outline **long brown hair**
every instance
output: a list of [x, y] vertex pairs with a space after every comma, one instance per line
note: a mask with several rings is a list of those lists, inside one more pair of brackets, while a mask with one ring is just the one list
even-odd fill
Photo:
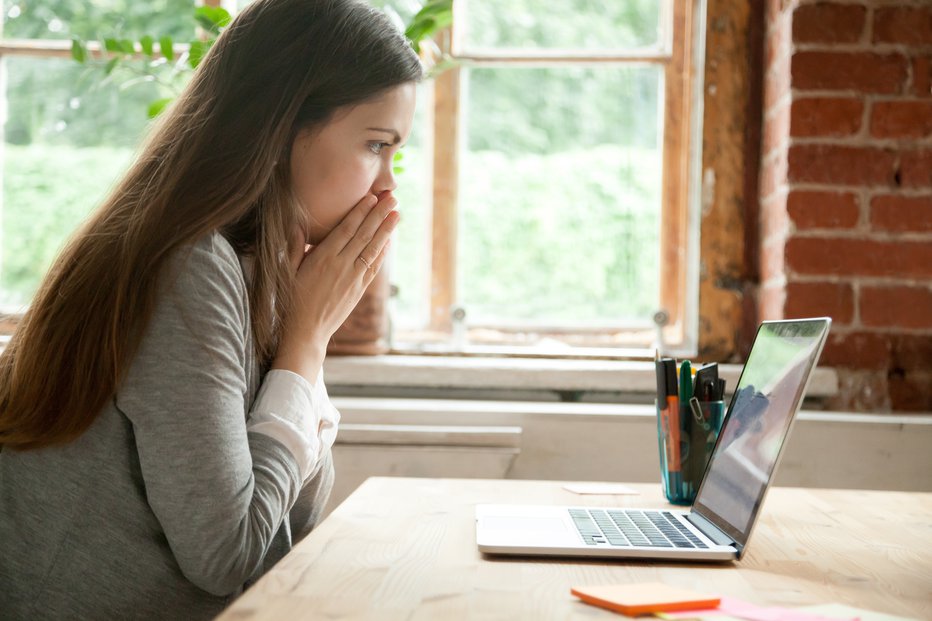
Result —
[[257, 356], [266, 363], [277, 349], [279, 319], [289, 306], [293, 275], [285, 258], [294, 227], [304, 223], [304, 216], [291, 192], [289, 158], [298, 131], [327, 121], [338, 107], [364, 102], [395, 86], [422, 78], [421, 64], [407, 42], [382, 13], [357, 0], [258, 0], [245, 9], [218, 39], [179, 98], [157, 124], [132, 167], [103, 204], [73, 236], [46, 275], [32, 303], [0, 359], [0, 446], [28, 449], [68, 442], [80, 436], [114, 395], [132, 362], [155, 306], [167, 259], [182, 246], [218, 229], [240, 254], [253, 257], [254, 272], [250, 288], [250, 313]]

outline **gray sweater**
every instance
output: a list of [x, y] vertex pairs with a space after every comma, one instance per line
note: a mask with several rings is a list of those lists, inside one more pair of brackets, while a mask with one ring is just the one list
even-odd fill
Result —
[[303, 485], [293, 453], [268, 436], [247, 431], [246, 424], [262, 378], [253, 350], [244, 273], [234, 250], [216, 233], [174, 257], [159, 302], [125, 382], [86, 433], [66, 446], [19, 452], [7, 448], [0, 450], [0, 619], [204, 619], [215, 616], [247, 585], [283, 556], [315, 524], [332, 488], [333, 471], [329, 448], [324, 444], [316, 472]]

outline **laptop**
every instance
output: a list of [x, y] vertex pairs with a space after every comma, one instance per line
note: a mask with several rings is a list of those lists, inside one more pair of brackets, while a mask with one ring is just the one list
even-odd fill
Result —
[[831, 322], [829, 318], [762, 322], [735, 391], [691, 510], [481, 504], [476, 506], [476, 534], [479, 551], [491, 554], [534, 556], [558, 556], [719, 561], [739, 560], [744, 554], [810, 378], [826, 340]]

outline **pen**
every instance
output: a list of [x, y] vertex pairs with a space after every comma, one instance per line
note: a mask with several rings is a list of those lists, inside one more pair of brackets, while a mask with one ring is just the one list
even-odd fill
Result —
[[655, 370], [657, 385], [657, 415], [658, 437], [658, 449], [662, 459], [661, 465], [666, 470], [665, 477], [669, 482], [670, 458], [670, 431], [669, 408], [667, 390], [667, 366], [659, 359], [659, 349], [655, 352]]
[[693, 395], [693, 384], [692, 379], [691, 364], [688, 360], [684, 360], [681, 364], [680, 371], [679, 398], [680, 402], [685, 404], [689, 402]]
[[668, 453], [670, 460], [668, 469], [672, 472], [677, 473], [681, 470], [680, 439], [680, 428], [679, 403], [677, 395], [676, 361], [671, 358], [666, 358], [661, 361], [665, 367], [668, 420]]

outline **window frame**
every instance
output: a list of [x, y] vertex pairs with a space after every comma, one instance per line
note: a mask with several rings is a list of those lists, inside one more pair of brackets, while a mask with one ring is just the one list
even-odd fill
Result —
[[[630, 355], [632, 349], [643, 356], [648, 344], [676, 355], [694, 355], [698, 347], [699, 171], [701, 167], [702, 72], [704, 44], [705, 0], [662, 0], [661, 7], [662, 36], [657, 47], [630, 51], [531, 50], [464, 51], [456, 26], [463, 21], [465, 0], [455, 0], [453, 25], [438, 34], [436, 41], [441, 51], [457, 61], [456, 65], [434, 77], [432, 120], [433, 161], [431, 223], [429, 324], [426, 331], [404, 333], [408, 341], [426, 342], [452, 338], [456, 351], [526, 353], [526, 348], [510, 346], [490, 347], [457, 347], [453, 335], [457, 328], [453, 319], [457, 301], [457, 210], [461, 148], [462, 68], [485, 67], [561, 66], [604, 64], [619, 66], [638, 64], [661, 65], [664, 73], [664, 121], [662, 166], [660, 290], [658, 303], [666, 317], [661, 336], [655, 324], [621, 324], [600, 329], [535, 328], [536, 335], [565, 340], [568, 335], [586, 343], [586, 333], [601, 335], [604, 342], [591, 352], [592, 356]], [[528, 326], [469, 324], [467, 334], [494, 331], [504, 334], [528, 333]], [[555, 350], [551, 355], [586, 355], [585, 346]], [[409, 345], [398, 349], [406, 354], [421, 349]]]

